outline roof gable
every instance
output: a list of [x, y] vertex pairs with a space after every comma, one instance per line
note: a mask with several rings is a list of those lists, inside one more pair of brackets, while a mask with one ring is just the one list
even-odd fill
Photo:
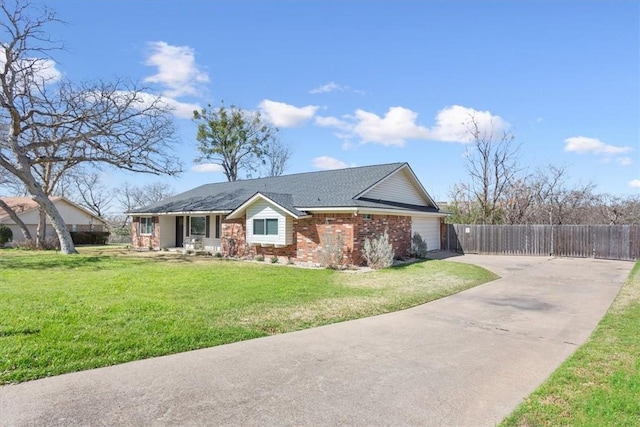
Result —
[[296, 219], [307, 216], [307, 214], [298, 210], [293, 204], [293, 200], [292, 195], [288, 194], [274, 193], [257, 193], [250, 198], [229, 214], [226, 218], [230, 219], [239, 218], [243, 216], [246, 209], [258, 200], [263, 200], [285, 212]]
[[372, 201], [377, 200], [407, 205], [424, 206], [432, 207], [438, 209], [437, 205], [424, 188], [408, 164], [404, 164], [402, 167], [391, 173], [355, 197], [361, 200], [367, 200]]

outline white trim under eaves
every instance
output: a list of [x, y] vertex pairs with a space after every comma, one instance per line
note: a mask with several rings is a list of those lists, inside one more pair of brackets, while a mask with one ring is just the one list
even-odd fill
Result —
[[449, 213], [439, 212], [428, 212], [413, 210], [394, 209], [374, 208], [357, 208], [347, 207], [341, 208], [337, 207], [323, 208], [301, 208], [296, 209], [312, 213], [342, 213], [363, 214], [378, 214], [389, 215], [412, 216], [441, 217], [445, 217], [450, 215]]
[[173, 216], [188, 215], [192, 216], [199, 215], [225, 215], [231, 212], [231, 210], [218, 210], [216, 211], [187, 211], [165, 212], [126, 212], [125, 215], [130, 216]]

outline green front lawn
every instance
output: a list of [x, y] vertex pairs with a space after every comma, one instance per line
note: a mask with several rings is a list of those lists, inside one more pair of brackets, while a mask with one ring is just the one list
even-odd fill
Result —
[[312, 327], [406, 308], [469, 288], [496, 278], [493, 274], [481, 268], [464, 264], [433, 260], [371, 273], [351, 273], [176, 255], [162, 252], [152, 254], [129, 252], [125, 249], [81, 248], [81, 255], [67, 256], [50, 252], [0, 251], [0, 384], [19, 382], [69, 372], [104, 366]]
[[512, 414], [500, 426], [520, 426], [640, 426], [640, 260], [635, 265], [627, 281], [611, 307], [587, 343], [581, 347], [535, 392]]

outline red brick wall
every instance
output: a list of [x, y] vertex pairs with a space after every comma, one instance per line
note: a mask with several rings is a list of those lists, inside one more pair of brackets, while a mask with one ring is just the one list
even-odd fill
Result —
[[376, 238], [384, 233], [386, 229], [396, 257], [403, 257], [409, 254], [411, 246], [411, 216], [385, 215], [372, 215], [372, 219], [364, 219], [364, 215], [358, 215], [355, 219], [355, 227], [356, 231], [353, 244], [354, 256], [357, 264], [362, 264], [364, 261], [362, 254], [364, 243], [367, 238]]
[[371, 219], [364, 219], [363, 215], [343, 214], [316, 214], [311, 218], [294, 221], [297, 260], [318, 263], [322, 262], [322, 251], [326, 236], [341, 235], [345, 246], [344, 253], [346, 263], [360, 265], [364, 263], [362, 255], [365, 239], [377, 237], [387, 231], [397, 257], [407, 256], [411, 246], [411, 217], [407, 216], [387, 215], [373, 215]]
[[354, 230], [354, 218], [352, 214], [315, 214], [310, 218], [295, 220], [293, 224], [294, 230], [294, 241], [296, 245], [296, 257], [297, 261], [318, 263], [322, 262], [322, 252], [328, 236], [332, 236], [336, 239], [339, 234], [345, 247], [343, 251], [346, 263], [351, 264], [355, 261], [352, 258]]
[[155, 215], [152, 219], [154, 225], [154, 233], [151, 235], [138, 235], [139, 227], [139, 217], [133, 217], [132, 224], [132, 246], [135, 248], [148, 248], [159, 249], [159, 235], [160, 231], [159, 218]]

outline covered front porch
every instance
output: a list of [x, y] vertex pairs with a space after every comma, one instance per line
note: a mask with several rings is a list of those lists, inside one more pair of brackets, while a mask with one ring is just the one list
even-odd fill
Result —
[[159, 233], [158, 244], [159, 248], [180, 248], [190, 250], [204, 250], [214, 253], [222, 251], [221, 238], [221, 227], [222, 215], [218, 214], [196, 214], [194, 215], [162, 215], [158, 216]]

